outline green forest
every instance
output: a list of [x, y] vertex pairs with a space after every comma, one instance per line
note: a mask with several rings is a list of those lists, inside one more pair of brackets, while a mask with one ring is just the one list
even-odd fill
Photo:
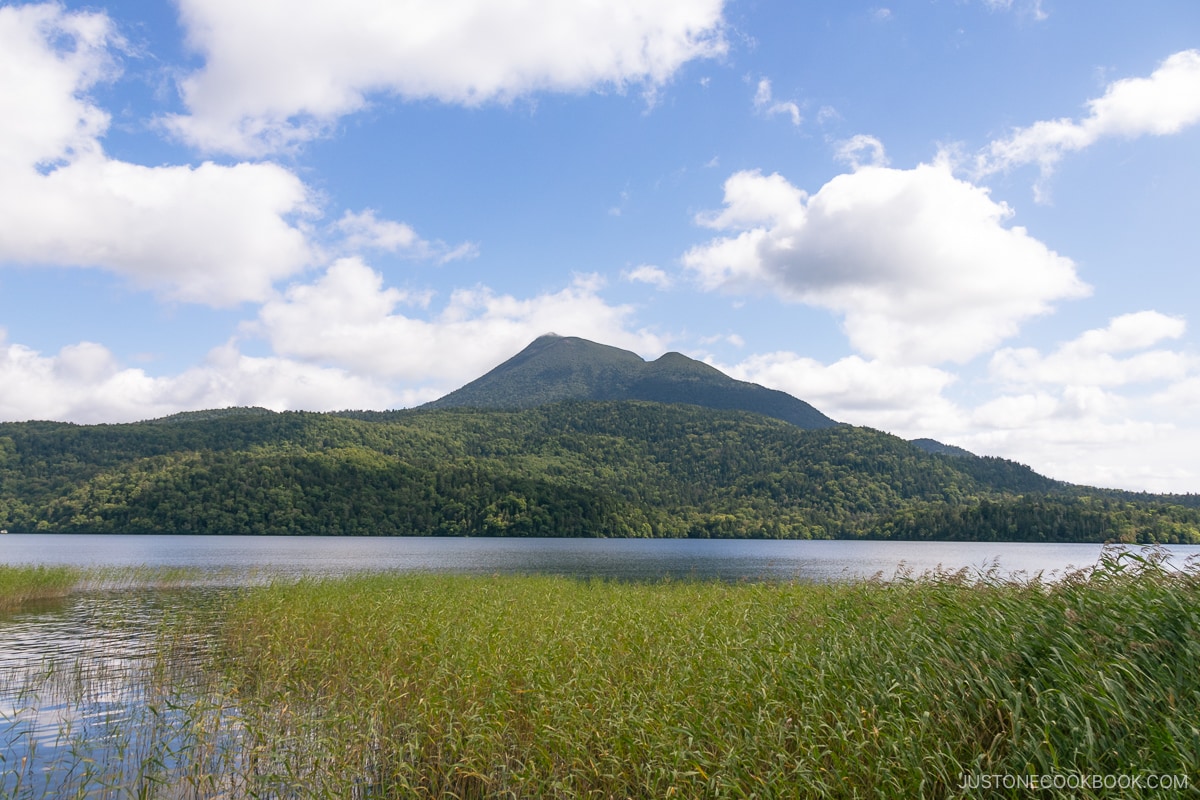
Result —
[[639, 401], [568, 401], [526, 409], [488, 411], [468, 408], [326, 414], [239, 409], [181, 414], [144, 423], [89, 426], [48, 422], [0, 423], [0, 527], [23, 532], [366, 535], [835, 538], [1200, 543], [1200, 496], [1142, 494], [1075, 486], [1052, 480], [1012, 461], [954, 453], [933, 453], [880, 431], [846, 425], [807, 430], [759, 414]]

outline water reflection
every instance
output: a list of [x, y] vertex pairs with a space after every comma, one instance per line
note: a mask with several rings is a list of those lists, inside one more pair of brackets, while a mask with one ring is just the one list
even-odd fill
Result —
[[[173, 630], [170, 637], [161, 636], [166, 617], [215, 602], [214, 590], [193, 589], [186, 591], [137, 591], [80, 594], [54, 604], [45, 603], [0, 617], [0, 730], [0, 797], [29, 798], [150, 796], [149, 787], [159, 785], [153, 796], [208, 796], [187, 790], [181, 774], [194, 760], [198, 725], [220, 726], [220, 709], [213, 704], [199, 672], [207, 642], [202, 630]], [[213, 728], [208, 744], [220, 747], [219, 727]], [[202, 698], [211, 706], [199, 710], [196, 701]]]
[[[478, 574], [527, 572], [626, 579], [656, 579], [666, 576], [729, 580], [842, 580], [882, 574], [891, 578], [902, 564], [919, 573], [939, 567], [980, 569], [996, 562], [1003, 574], [1050, 574], [1096, 565], [1103, 547], [1096, 544], [966, 543], [962, 542], [573, 539], [494, 539], [427, 537], [281, 537], [145, 535], [139, 536], [10, 534], [4, 538], [0, 561], [10, 564], [49, 564], [126, 569], [140, 566], [192, 570], [214, 583], [243, 583], [273, 575], [326, 575], [368, 570], [405, 571], [437, 571]], [[1200, 551], [1200, 546], [1172, 546], [1167, 549], [1179, 563]]]

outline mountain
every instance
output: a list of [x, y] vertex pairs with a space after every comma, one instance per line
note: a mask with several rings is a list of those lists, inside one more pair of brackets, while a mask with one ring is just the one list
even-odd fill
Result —
[[240, 408], [183, 413], [153, 421], [116, 425], [80, 425], [52, 422], [0, 423], [0, 528], [18, 531], [132, 533], [856, 538], [1200, 543], [1200, 496], [1158, 496], [1070, 486], [1006, 459], [983, 457], [930, 440], [910, 442], [882, 432], [835, 422], [795, 397], [735, 379], [675, 352], [648, 363], [634, 353], [572, 337], [544, 336], [479, 379], [418, 410], [321, 414]]
[[423, 409], [362, 416], [240, 409], [122, 425], [78, 425], [50, 422], [0, 423], [0, 528], [16, 531], [120, 533], [718, 537], [955, 539], [959, 540], [1200, 542], [1200, 498], [1140, 495], [1065, 485], [1005, 459], [931, 453], [890, 434], [845, 424], [807, 430], [757, 413], [649, 401], [566, 401], [517, 410]]
[[673, 351], [649, 363], [629, 351], [579, 338], [548, 334], [536, 339], [525, 349], [476, 380], [423, 407], [429, 409], [460, 408], [522, 409], [568, 400], [616, 401], [633, 400], [663, 403], [682, 403], [714, 409], [748, 411], [788, 422], [804, 429], [821, 429], [839, 424], [807, 403], [781, 391], [733, 379], [713, 367]]

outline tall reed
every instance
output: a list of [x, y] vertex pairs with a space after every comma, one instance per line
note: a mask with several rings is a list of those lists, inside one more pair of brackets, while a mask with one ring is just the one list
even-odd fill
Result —
[[238, 769], [250, 794], [325, 797], [617, 797], [720, 796], [931, 797], [960, 795], [964, 774], [1168, 774], [1200, 781], [1200, 570], [1167, 571], [1155, 556], [1108, 555], [1098, 568], [1052, 583], [959, 573], [847, 584], [618, 583], [549, 577], [373, 576], [292, 582], [252, 590], [226, 608], [215, 658], [237, 700], [242, 738]]
[[78, 585], [81, 578], [81, 572], [74, 568], [63, 566], [24, 566], [0, 564], [0, 612], [13, 610], [28, 602], [65, 596]]
[[186, 575], [142, 567], [85, 570], [73, 588], [69, 602], [56, 604], [0, 622], [0, 797], [27, 800], [70, 798], [207, 798], [220, 796], [231, 784], [227, 776], [237, 773], [237, 730], [228, 724], [228, 698], [208, 668], [215, 627], [210, 617], [219, 589], [174, 590]]

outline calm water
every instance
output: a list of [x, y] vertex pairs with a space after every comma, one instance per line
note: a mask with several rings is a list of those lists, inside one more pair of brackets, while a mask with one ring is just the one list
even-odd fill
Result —
[[[165, 612], [206, 602], [240, 584], [257, 583], [272, 576], [333, 575], [362, 571], [436, 571], [473, 574], [544, 573], [625, 580], [657, 580], [665, 577], [702, 579], [834, 581], [943, 569], [996, 570], [1003, 576], [1041, 575], [1052, 580], [1069, 570], [1094, 565], [1103, 551], [1100, 545], [1058, 544], [792, 541], [270, 537], [117, 536], [8, 534], [0, 537], [0, 563], [115, 567], [181, 567], [195, 570], [198, 588], [167, 591], [131, 588], [83, 593], [55, 603], [0, 616], [0, 795], [36, 798], [68, 796], [111, 797], [137, 796], [142, 763], [170, 764], [192, 721], [169, 711], [187, 705], [187, 698], [148, 698], [140, 675], [150, 666], [146, 654]], [[1200, 554], [1200, 546], [1166, 547], [1175, 565]], [[78, 794], [86, 776], [119, 790]]]
[[[238, 579], [257, 574], [341, 574], [357, 571], [438, 571], [477, 574], [504, 573], [543, 573], [624, 579], [655, 579], [667, 576], [723, 579], [841, 580], [874, 576], [892, 577], [902, 565], [918, 573], [942, 567], [949, 570], [986, 568], [994, 562], [1002, 573], [1060, 575], [1064, 570], [1095, 565], [1103, 547], [1096, 544], [1062, 544], [828, 541], [569, 539], [409, 538], [59, 535], [11, 534], [0, 537], [0, 563], [120, 567], [139, 566], [196, 568]], [[1200, 552], [1200, 546], [1174, 546], [1167, 548], [1178, 563]]]

